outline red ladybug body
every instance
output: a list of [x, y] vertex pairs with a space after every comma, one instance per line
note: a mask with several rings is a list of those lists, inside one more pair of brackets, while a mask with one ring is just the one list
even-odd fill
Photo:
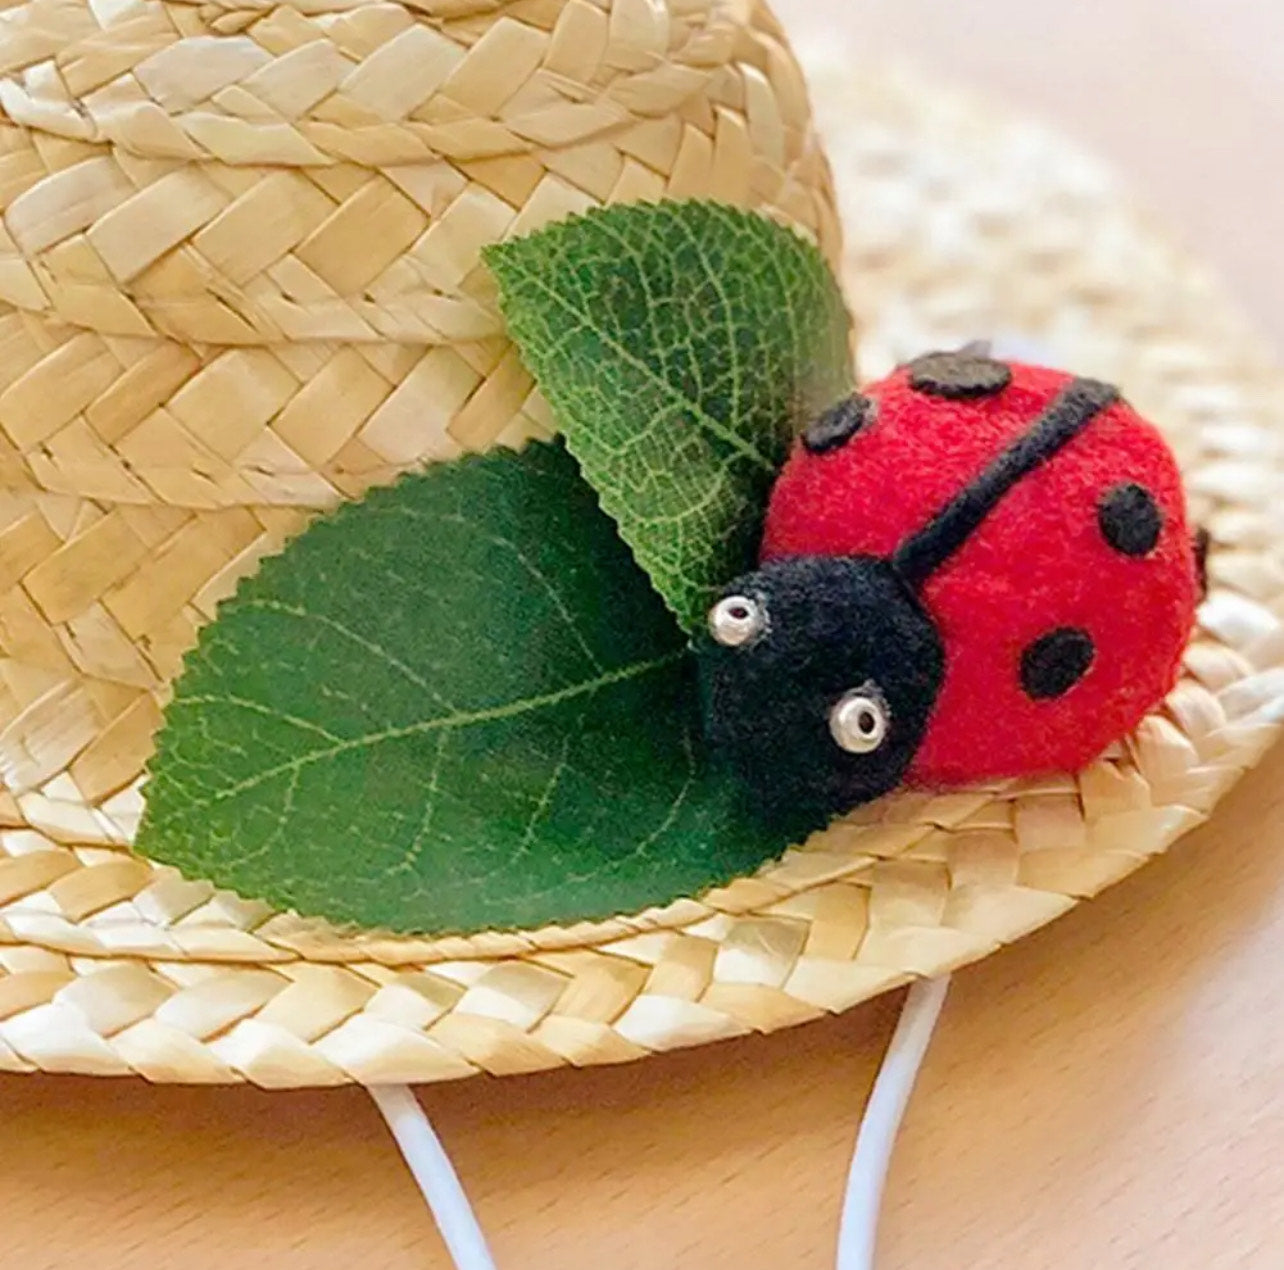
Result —
[[[939, 630], [945, 658], [939, 693], [904, 780], [927, 787], [1082, 767], [1137, 723], [1172, 687], [1192, 624], [1201, 582], [1179, 472], [1162, 436], [1123, 400], [1111, 395], [1088, 423], [1008, 483], [922, 578], [917, 594]], [[967, 504], [969, 487], [1020, 452], [1032, 429], [1077, 380], [1060, 371], [1000, 362], [966, 352], [930, 356], [901, 368], [813, 426], [786, 464], [772, 493], [762, 547], [764, 565], [792, 557], [894, 557], [950, 505]]]

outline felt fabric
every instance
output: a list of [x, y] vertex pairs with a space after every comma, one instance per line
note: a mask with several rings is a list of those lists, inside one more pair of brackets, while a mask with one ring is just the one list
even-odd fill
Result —
[[1097, 381], [1077, 379], [1064, 386], [1044, 412], [996, 456], [937, 512], [925, 527], [901, 542], [893, 556], [893, 563], [909, 583], [917, 590], [972, 534], [1018, 481], [1047, 461], [1089, 425], [1096, 416], [1119, 396], [1116, 389]]
[[1162, 515], [1149, 490], [1138, 482], [1125, 482], [1111, 488], [1104, 493], [1098, 504], [1098, 519], [1102, 536], [1111, 547], [1127, 555], [1145, 556], [1153, 549], [1162, 530]]
[[[1031, 773], [1079, 769], [1134, 726], [1172, 687], [1192, 625], [1198, 590], [1196, 559], [1177, 466], [1163, 439], [1126, 403], [1117, 399], [1103, 408], [1054, 455], [1019, 478], [958, 546], [921, 584], [921, 600], [938, 627], [945, 651], [945, 675], [934, 711], [905, 779], [918, 785], [935, 786]], [[1023, 435], [1071, 383], [1071, 377], [1056, 371], [1013, 363], [1007, 386], [989, 395], [950, 399], [915, 388], [911, 366], [864, 390], [878, 404], [874, 421], [840, 448], [815, 456], [799, 445], [780, 475], [768, 509], [762, 551], [764, 563], [805, 555], [890, 557]], [[1021, 686], [1022, 656], [1037, 640], [1062, 627], [1083, 631], [1095, 652], [1078, 680], [1060, 695], [1031, 697]], [[1142, 556], [1120, 551], [1105, 536], [1098, 508], [1110, 490], [1133, 482], [1147, 490], [1162, 520], [1153, 546]]]
[[1197, 578], [1198, 594], [1201, 601], [1206, 597], [1208, 586], [1208, 571], [1207, 566], [1208, 556], [1211, 545], [1211, 535], [1206, 527], [1200, 526], [1195, 530], [1193, 546]]
[[[937, 631], [916, 597], [885, 560], [797, 557], [771, 564], [732, 583], [723, 594], [749, 597], [765, 612], [764, 630], [754, 641], [728, 648], [705, 636], [698, 646], [706, 730], [715, 752], [736, 771], [747, 794], [768, 817], [804, 832], [820, 826], [831, 816], [899, 785], [920, 743], [941, 679], [944, 655]], [[889, 722], [882, 743], [867, 753], [853, 753], [840, 747], [830, 729], [830, 714], [853, 689], [881, 702]]]
[[1044, 700], [1059, 697], [1067, 692], [1086, 674], [1095, 656], [1095, 647], [1089, 633], [1077, 628], [1062, 627], [1049, 632], [1035, 640], [1023, 650], [1020, 662], [1020, 680], [1023, 691], [1033, 700]]
[[802, 445], [812, 454], [823, 454], [840, 447], [873, 421], [876, 407], [872, 400], [859, 393], [855, 393], [824, 412], [808, 425], [801, 437]]
[[1011, 371], [1007, 365], [977, 350], [980, 346], [971, 346], [955, 352], [933, 352], [916, 359], [908, 365], [911, 386], [917, 391], [947, 399], [964, 399], [987, 396], [1002, 391], [1011, 382]]

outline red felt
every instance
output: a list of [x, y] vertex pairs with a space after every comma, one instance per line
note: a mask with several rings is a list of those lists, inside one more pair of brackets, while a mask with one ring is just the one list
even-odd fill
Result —
[[[907, 779], [925, 787], [1083, 767], [1135, 724], [1171, 690], [1193, 622], [1198, 590], [1196, 564], [1178, 468], [1161, 435], [1124, 402], [1105, 410], [1058, 454], [1015, 485], [969, 540], [927, 581], [922, 598], [941, 629], [947, 651], [942, 692]], [[802, 554], [890, 554], [905, 536], [922, 527], [955, 493], [1031, 425], [1071, 377], [1048, 369], [1013, 364], [1013, 383], [996, 396], [953, 402], [912, 391], [905, 369], [863, 391], [878, 402], [874, 422], [838, 450], [814, 456], [798, 445], [777, 482], [767, 515], [762, 560]], [[1097, 651], [1086, 675], [1061, 698], [1031, 701], [1019, 686], [1021, 650], [1054, 627], [1086, 629]], [[1144, 558], [1129, 557], [1108, 547], [1098, 526], [1097, 503], [1104, 491], [1129, 480], [1149, 488], [1165, 520], [1156, 548]]]

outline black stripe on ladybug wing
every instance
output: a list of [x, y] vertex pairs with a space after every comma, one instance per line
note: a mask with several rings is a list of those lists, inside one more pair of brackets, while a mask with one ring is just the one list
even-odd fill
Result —
[[1096, 380], [1079, 378], [1070, 382], [1026, 432], [1004, 450], [922, 528], [898, 545], [891, 562], [908, 584], [916, 591], [969, 538], [1015, 484], [1046, 462], [1085, 429], [1095, 417], [1120, 398], [1117, 388]]

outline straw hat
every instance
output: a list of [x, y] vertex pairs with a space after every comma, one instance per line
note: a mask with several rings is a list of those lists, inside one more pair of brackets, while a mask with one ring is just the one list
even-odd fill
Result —
[[344, 933], [131, 857], [142, 767], [177, 660], [219, 599], [314, 512], [421, 462], [546, 431], [550, 421], [503, 334], [477, 253], [483, 243], [601, 201], [696, 193], [762, 207], [810, 231], [837, 257], [836, 217], [796, 66], [762, 5], [554, 3], [496, 17], [495, 6], [440, 0], [413, 8], [326, 3], [260, 10], [141, 2], [101, 18], [86, 4], [33, 2], [7, 34], [0, 282], [0, 426], [6, 488], [0, 536], [0, 762], [0, 1067], [285, 1086], [438, 1079], [637, 1059], [655, 1051], [793, 1024], [981, 957], [1121, 878], [1199, 821], [1272, 741], [1284, 716], [1284, 523], [1276, 496], [1284, 463], [1284, 381], [1211, 284], [1133, 212], [1100, 169], [1039, 129], [1005, 122], [917, 82], [821, 76], [814, 88], [844, 204], [844, 274], [863, 329], [862, 372], [873, 375], [920, 349], [982, 334], [1044, 347], [1053, 359], [1116, 382], [1166, 430], [1185, 469], [1195, 518], [1212, 530], [1211, 590], [1177, 690], [1132, 738], [1077, 777], [881, 800], [751, 878], [662, 909], [589, 926], [436, 940]]

